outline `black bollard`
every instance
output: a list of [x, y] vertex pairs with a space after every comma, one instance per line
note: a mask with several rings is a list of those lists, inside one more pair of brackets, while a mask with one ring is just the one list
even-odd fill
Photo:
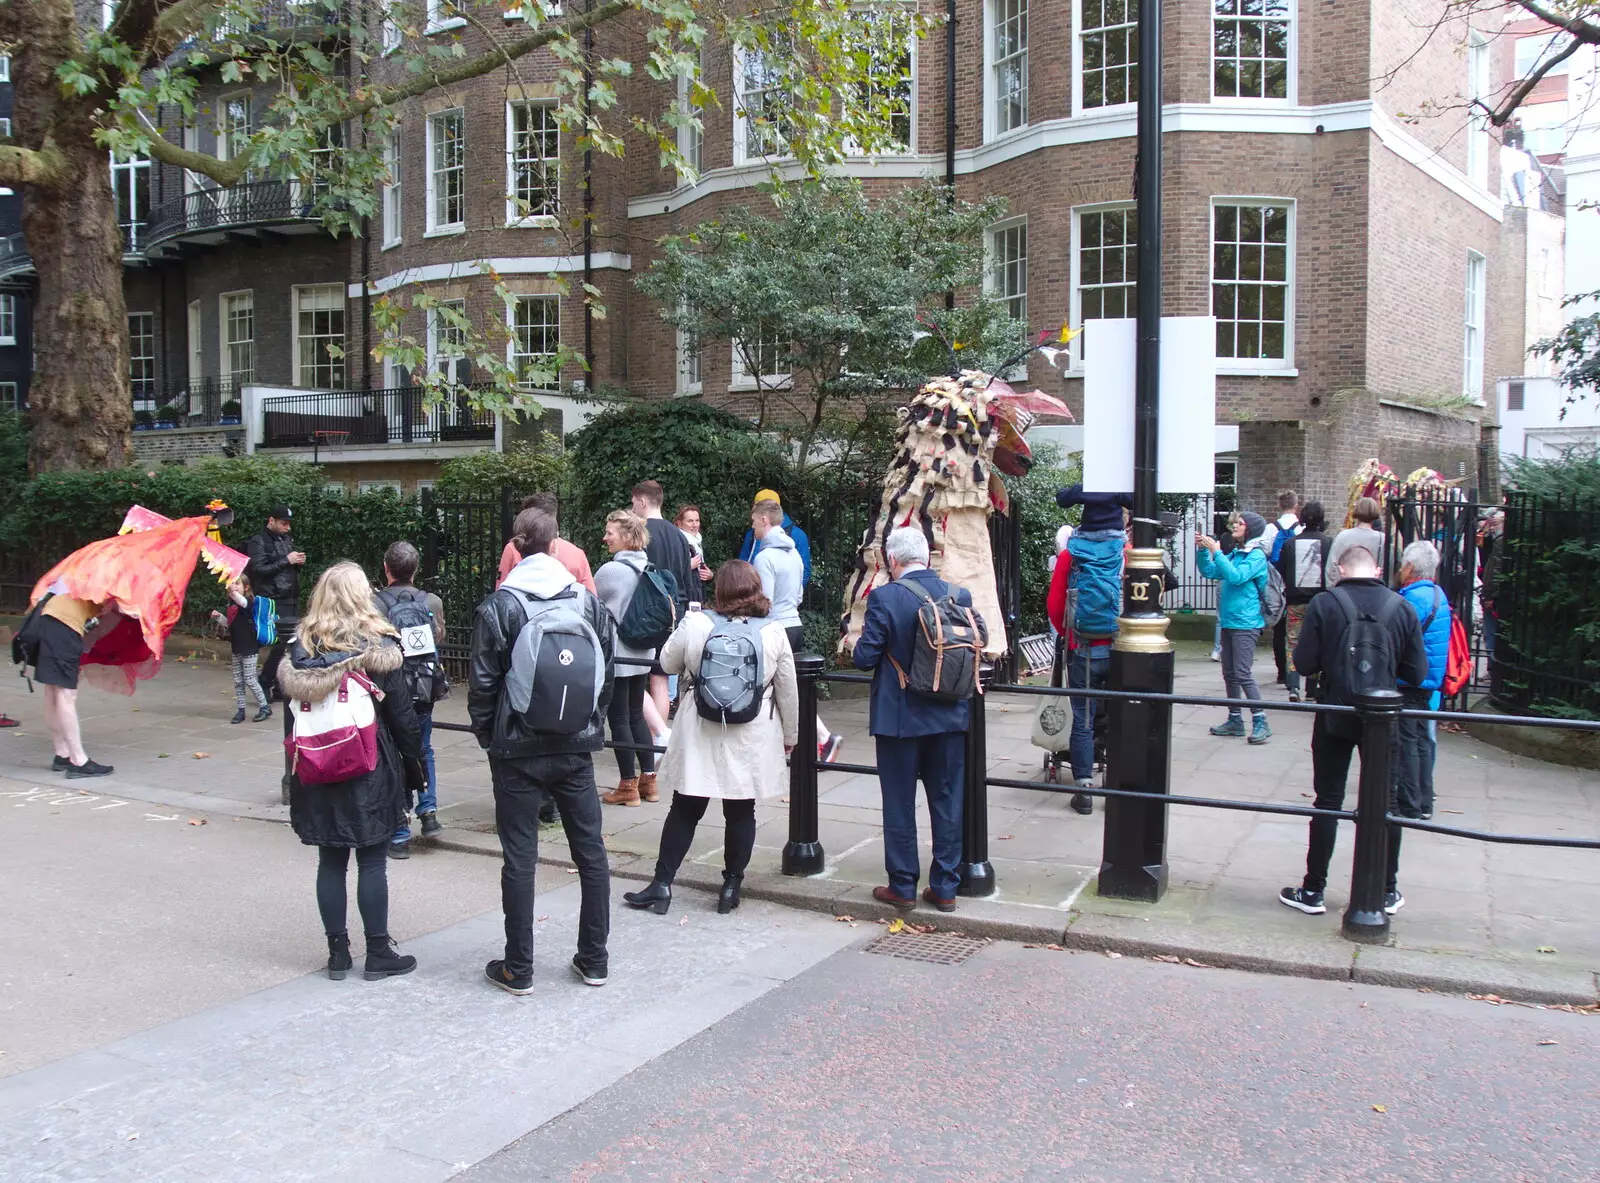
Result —
[[792, 876], [815, 875], [825, 869], [825, 853], [819, 837], [817, 747], [817, 685], [825, 664], [823, 656], [810, 653], [795, 654], [798, 696], [798, 741], [790, 757], [789, 837], [782, 854], [782, 873]]
[[1383, 909], [1390, 844], [1390, 824], [1386, 818], [1393, 802], [1394, 788], [1392, 758], [1403, 699], [1396, 689], [1382, 689], [1359, 695], [1355, 704], [1361, 717], [1360, 767], [1352, 879], [1349, 904], [1343, 918], [1342, 932], [1349, 939], [1367, 944], [1385, 941], [1390, 931], [1390, 919]]
[[[970, 701], [970, 718], [965, 751], [963, 802], [963, 850], [958, 894], [964, 897], [986, 897], [995, 893], [997, 887], [995, 873], [988, 855], [987, 778], [985, 694], [975, 694]], [[992, 666], [984, 665], [978, 674], [985, 690], [992, 684], [994, 671]]]
[[281, 702], [283, 735], [285, 741], [284, 772], [281, 782], [281, 803], [286, 806], [290, 804], [290, 793], [293, 770], [292, 766], [293, 754], [287, 742], [293, 728], [293, 719], [289, 701], [286, 699]]

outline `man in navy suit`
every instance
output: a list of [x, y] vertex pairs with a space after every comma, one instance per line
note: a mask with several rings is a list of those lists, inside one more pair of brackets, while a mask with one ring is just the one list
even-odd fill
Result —
[[950, 593], [961, 606], [971, 606], [969, 591], [948, 585], [928, 569], [929, 545], [920, 528], [902, 527], [890, 532], [884, 549], [894, 580], [870, 592], [861, 634], [852, 652], [856, 668], [874, 670], [870, 703], [870, 732], [875, 738], [884, 816], [884, 847], [888, 886], [874, 888], [873, 898], [905, 910], [916, 905], [919, 870], [915, 808], [917, 779], [923, 780], [932, 828], [932, 863], [923, 900], [943, 911], [954, 911], [962, 848], [963, 765], [970, 714], [970, 702], [941, 702], [903, 687], [894, 665], [910, 670], [921, 598], [897, 581], [915, 583], [936, 599]]

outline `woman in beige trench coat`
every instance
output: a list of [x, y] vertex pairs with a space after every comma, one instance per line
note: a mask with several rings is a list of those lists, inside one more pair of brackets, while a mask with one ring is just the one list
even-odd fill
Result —
[[[671, 886], [711, 798], [722, 799], [725, 822], [724, 884], [718, 900], [718, 913], [730, 912], [739, 905], [741, 883], [755, 843], [755, 801], [782, 793], [788, 784], [784, 758], [797, 740], [798, 696], [793, 658], [785, 628], [774, 622], [760, 629], [764, 689], [761, 709], [751, 722], [731, 724], [706, 720], [695, 707], [693, 691], [685, 693], [658, 776], [659, 789], [672, 794], [653, 880], [647, 888], [623, 895], [628, 905], [665, 915], [671, 903]], [[727, 618], [761, 618], [771, 610], [754, 566], [731, 559], [716, 574], [714, 613]], [[699, 677], [703, 649], [717, 622], [713, 613], [689, 613], [664, 646], [658, 659], [667, 673]]]

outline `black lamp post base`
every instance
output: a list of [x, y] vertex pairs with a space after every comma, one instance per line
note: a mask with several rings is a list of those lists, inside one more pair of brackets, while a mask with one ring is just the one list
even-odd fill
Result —
[[794, 876], [805, 876], [818, 874], [825, 869], [825, 851], [820, 841], [806, 842], [789, 841], [783, 849], [781, 869], [783, 874]]
[[1348, 939], [1358, 943], [1379, 944], [1387, 941], [1390, 934], [1390, 918], [1381, 908], [1372, 910], [1358, 909], [1352, 906], [1345, 912], [1342, 922], [1342, 934]]
[[959, 896], [971, 898], [981, 898], [993, 895], [997, 889], [997, 883], [993, 865], [986, 860], [981, 862], [965, 863], [960, 866], [960, 879], [957, 891]]

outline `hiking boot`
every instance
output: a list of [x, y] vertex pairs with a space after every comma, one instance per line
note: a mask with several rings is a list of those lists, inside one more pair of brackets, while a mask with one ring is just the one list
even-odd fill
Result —
[[532, 975], [516, 976], [509, 973], [503, 960], [492, 960], [486, 964], [485, 973], [487, 980], [502, 990], [517, 996], [526, 996], [534, 991]]
[[367, 952], [363, 977], [369, 981], [407, 974], [415, 969], [417, 962], [414, 956], [400, 954], [391, 938], [386, 934], [367, 937]]
[[262, 705], [250, 721], [258, 723], [271, 718], [273, 713], [269, 705]]
[[582, 962], [579, 957], [575, 955], [570, 964], [573, 972], [585, 985], [596, 987], [604, 986], [608, 978], [608, 970], [606, 965], [593, 965]]
[[653, 803], [659, 801], [659, 796], [656, 785], [656, 772], [642, 772], [638, 778], [638, 796], [642, 802]]
[[1405, 900], [1402, 894], [1397, 890], [1390, 890], [1385, 893], [1383, 908], [1384, 912], [1389, 915], [1394, 915], [1404, 906]]
[[1281, 903], [1309, 914], [1321, 914], [1326, 912], [1323, 891], [1309, 891], [1302, 888], [1283, 888], [1278, 897]]
[[[1073, 795], [1069, 803], [1071, 808], [1080, 815], [1091, 815], [1093, 811], [1093, 798], [1087, 793], [1080, 792]], [[1076, 787], [1081, 789], [1094, 788], [1093, 776], [1076, 778]]]
[[1247, 742], [1252, 745], [1261, 745], [1270, 741], [1272, 733], [1265, 715], [1256, 715], [1253, 720], [1252, 729]]
[[419, 819], [421, 827], [421, 834], [426, 837], [434, 836], [441, 832], [442, 826], [438, 819], [435, 811], [430, 810], [419, 815]]
[[328, 934], [329, 957], [327, 967], [328, 977], [332, 980], [344, 980], [353, 963], [350, 950], [348, 933]]
[[1246, 730], [1241, 717], [1230, 715], [1224, 723], [1213, 726], [1208, 730], [1212, 736], [1225, 737], [1242, 737], [1246, 735]]
[[75, 765], [69, 764], [65, 772], [66, 779], [75, 779], [110, 775], [113, 771], [113, 766], [98, 764], [89, 758], [81, 765]]
[[636, 806], [640, 805], [639, 777], [621, 779], [617, 788], [610, 792], [601, 795], [601, 799], [604, 804], [613, 805]]
[[246, 710], [242, 707], [238, 707], [235, 714], [230, 720], [230, 724], [239, 724], [244, 722], [246, 718]]
[[394, 859], [401, 860], [410, 858], [409, 844], [409, 840], [398, 842], [390, 842], [388, 849], [388, 857]]

